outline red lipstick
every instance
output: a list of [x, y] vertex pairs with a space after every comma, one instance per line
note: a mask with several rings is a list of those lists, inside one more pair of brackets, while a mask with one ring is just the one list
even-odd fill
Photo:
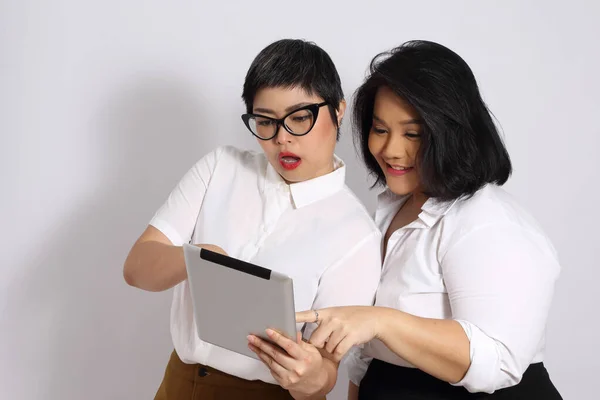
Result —
[[279, 163], [284, 169], [289, 170], [294, 170], [300, 165], [302, 161], [300, 157], [290, 152], [285, 151], [278, 154], [278, 159]]

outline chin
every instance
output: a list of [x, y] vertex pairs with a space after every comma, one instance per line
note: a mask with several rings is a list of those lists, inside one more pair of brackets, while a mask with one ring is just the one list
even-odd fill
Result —
[[283, 179], [289, 184], [291, 183], [295, 183], [303, 181], [301, 174], [299, 174], [297, 170], [290, 171], [278, 166], [279, 167], [275, 169]]
[[408, 195], [414, 192], [417, 188], [412, 185], [398, 184], [397, 182], [390, 184], [388, 180], [387, 185], [390, 191], [397, 195], [402, 196]]
[[413, 192], [407, 190], [399, 190], [395, 188], [389, 187], [388, 187], [393, 193], [399, 196], [404, 196], [408, 195]]

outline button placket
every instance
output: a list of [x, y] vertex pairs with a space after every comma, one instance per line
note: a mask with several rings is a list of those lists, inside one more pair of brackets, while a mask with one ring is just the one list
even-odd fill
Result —
[[286, 208], [290, 206], [289, 191], [289, 187], [283, 184], [264, 194], [266, 195], [264, 203], [263, 214], [264, 216], [263, 221], [259, 228], [259, 235], [255, 245], [258, 249], [263, 245], [274, 229], [278, 221], [281, 217]]

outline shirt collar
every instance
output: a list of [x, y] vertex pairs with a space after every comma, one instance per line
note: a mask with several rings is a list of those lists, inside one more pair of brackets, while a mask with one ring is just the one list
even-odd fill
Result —
[[[458, 200], [444, 201], [433, 198], [429, 198], [424, 204], [421, 209], [422, 210], [418, 217], [421, 222], [428, 228], [430, 228], [436, 224], [442, 217], [448, 213]], [[377, 205], [376, 218], [377, 223], [389, 213], [389, 209], [393, 207], [397, 210], [410, 196], [410, 195], [401, 196], [394, 193], [386, 187], [378, 196], [378, 201]]]
[[[289, 185], [292, 200], [294, 205], [297, 209], [333, 195], [343, 188], [345, 184], [345, 178], [346, 166], [342, 159], [334, 155], [334, 171], [322, 176], [302, 182], [294, 183]], [[265, 189], [288, 186], [276, 170], [267, 161], [267, 167], [265, 179]]]
[[422, 207], [422, 211], [419, 215], [419, 217], [428, 227], [432, 227], [434, 225], [444, 216], [448, 213], [458, 200], [444, 201], [433, 198], [429, 198]]

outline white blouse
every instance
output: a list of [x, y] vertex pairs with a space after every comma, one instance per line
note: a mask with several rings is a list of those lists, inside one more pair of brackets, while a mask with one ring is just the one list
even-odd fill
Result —
[[[335, 159], [336, 169], [329, 174], [307, 181], [287, 185], [262, 153], [243, 151], [230, 147], [220, 147], [204, 157], [188, 171], [153, 218], [151, 224], [167, 236], [173, 244], [179, 246], [185, 243], [218, 245], [233, 257], [286, 274], [293, 278], [296, 311], [344, 305], [371, 305], [380, 279], [381, 269], [381, 234], [362, 204], [345, 184], [345, 166], [339, 158]], [[175, 287], [171, 312], [171, 332], [175, 350], [184, 363], [200, 363], [241, 378], [276, 383], [267, 368], [259, 361], [201, 341], [197, 335], [187, 279]], [[305, 334], [306, 338], [315, 329], [309, 324]]]
[[[387, 246], [380, 285], [376, 297], [376, 305], [394, 308], [420, 317], [457, 320], [463, 327], [470, 341], [471, 366], [463, 380], [457, 384], [472, 392], [492, 392], [518, 383], [529, 364], [543, 361], [544, 353], [546, 321], [560, 268], [554, 248], [535, 221], [511, 196], [498, 186], [487, 185], [470, 198], [449, 202], [441, 202], [430, 198], [424, 205], [418, 219], [393, 233]], [[382, 342], [375, 340], [365, 345], [363, 351], [354, 352], [348, 359], [350, 379], [358, 385], [366, 371], [371, 358], [406, 367], [413, 367], [389, 350]], [[386, 190], [380, 196], [375, 220], [382, 232], [386, 231], [399, 208], [406, 199]]]

